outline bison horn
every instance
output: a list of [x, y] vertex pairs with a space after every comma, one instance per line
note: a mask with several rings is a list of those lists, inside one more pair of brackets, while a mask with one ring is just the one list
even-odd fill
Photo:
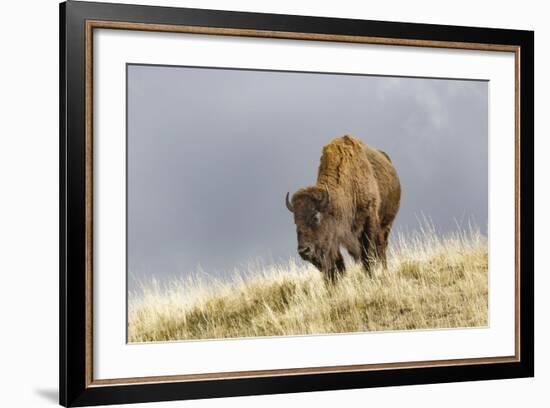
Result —
[[286, 200], [286, 206], [290, 212], [294, 212], [293, 207], [289, 199], [289, 192], [287, 192], [285, 202]]

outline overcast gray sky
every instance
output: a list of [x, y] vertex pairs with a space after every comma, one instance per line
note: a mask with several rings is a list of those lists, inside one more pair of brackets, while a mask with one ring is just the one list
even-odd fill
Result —
[[226, 278], [236, 269], [258, 260], [268, 264], [296, 256], [296, 238], [293, 220], [284, 203], [285, 193], [315, 183], [322, 146], [335, 137], [349, 133], [390, 155], [400, 177], [403, 191], [401, 207], [393, 229], [411, 232], [418, 229], [418, 217], [423, 214], [431, 219], [439, 232], [444, 233], [456, 230], [456, 222], [475, 221], [485, 232], [487, 227], [488, 183], [488, 82], [330, 74], [128, 65], [128, 283], [131, 290], [135, 288], [136, 280], [154, 277], [161, 281], [194, 273], [199, 269], [210, 275]]

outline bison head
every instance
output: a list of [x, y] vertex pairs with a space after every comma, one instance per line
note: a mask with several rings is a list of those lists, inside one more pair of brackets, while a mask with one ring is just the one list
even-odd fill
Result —
[[310, 262], [318, 268], [322, 269], [325, 260], [329, 254], [329, 248], [331, 241], [331, 225], [328, 213], [330, 206], [330, 195], [328, 189], [316, 186], [312, 186], [300, 190], [293, 195], [292, 200], [289, 200], [289, 192], [286, 196], [286, 206], [294, 215], [294, 221], [296, 225], [298, 244], [298, 252], [301, 258]]

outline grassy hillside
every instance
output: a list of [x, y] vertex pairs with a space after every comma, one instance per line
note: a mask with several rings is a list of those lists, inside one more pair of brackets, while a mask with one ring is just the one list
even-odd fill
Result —
[[207, 281], [196, 278], [172, 282], [164, 288], [154, 282], [143, 284], [141, 292], [130, 294], [128, 316], [128, 341], [135, 342], [262, 336], [295, 335], [366, 331], [487, 326], [488, 290], [488, 255], [486, 238], [476, 231], [462, 232], [441, 239], [429, 230], [407, 240], [399, 236], [389, 254], [388, 270], [376, 269], [374, 278], [368, 278], [358, 265], [348, 263], [348, 273], [334, 286], [326, 285], [318, 271], [311, 266], [293, 261], [237, 277], [232, 282]]

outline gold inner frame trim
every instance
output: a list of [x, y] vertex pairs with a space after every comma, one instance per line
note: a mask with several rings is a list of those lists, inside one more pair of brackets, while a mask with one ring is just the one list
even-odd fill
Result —
[[[85, 83], [85, 185], [85, 263], [86, 309], [85, 386], [90, 387], [187, 381], [198, 381], [276, 376], [289, 376], [296, 375], [429, 367], [454, 366], [480, 364], [510, 363], [520, 361], [520, 192], [520, 46], [511, 45], [457, 42], [342, 35], [242, 29], [123, 22], [115, 21], [87, 20], [85, 28]], [[251, 37], [370, 44], [505, 52], [513, 52], [515, 57], [515, 355], [508, 356], [404, 362], [292, 368], [284, 369], [223, 372], [163, 376], [93, 379], [93, 31], [95, 29], [114, 29], [138, 31], [181, 33], [211, 35]]]

